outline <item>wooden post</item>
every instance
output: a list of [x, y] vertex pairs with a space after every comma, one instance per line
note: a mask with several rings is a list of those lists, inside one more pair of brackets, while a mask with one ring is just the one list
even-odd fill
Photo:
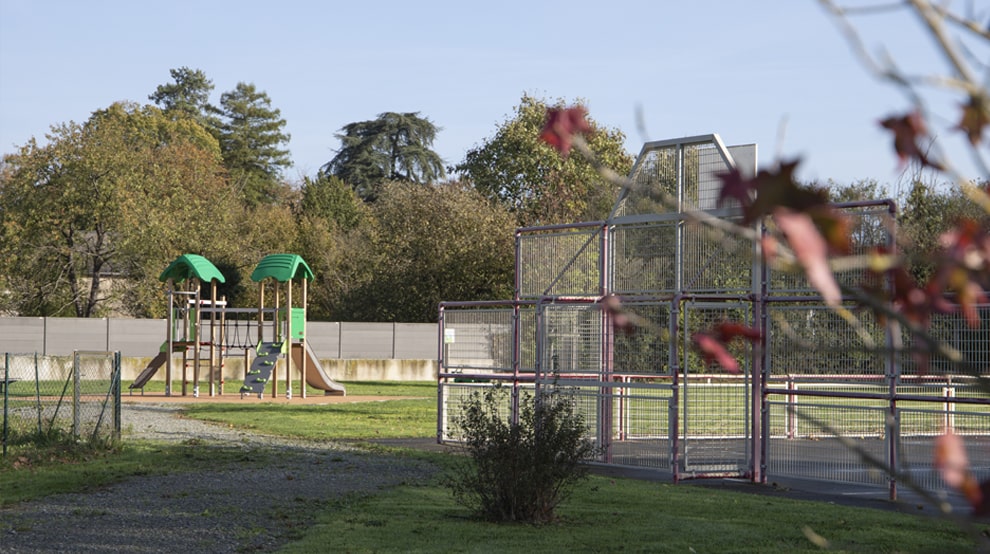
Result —
[[194, 308], [189, 312], [193, 320], [192, 324], [193, 332], [192, 342], [194, 350], [193, 353], [193, 361], [194, 365], [193, 372], [193, 396], [199, 398], [199, 377], [201, 356], [200, 351], [201, 330], [200, 326], [201, 318], [201, 285], [198, 278], [192, 278], [194, 286], [194, 300], [193, 304]]
[[171, 396], [173, 361], [172, 359], [174, 350], [174, 331], [173, 333], [174, 319], [173, 307], [174, 301], [174, 279], [170, 277], [166, 281], [167, 293], [167, 315], [166, 320], [167, 324], [166, 343], [167, 352], [165, 378], [166, 382], [165, 387], [165, 396]]
[[216, 325], [217, 321], [216, 314], [217, 305], [216, 298], [217, 289], [216, 284], [216, 280], [211, 280], [211, 307], [209, 349], [209, 394], [212, 398], [216, 393], [215, 383], [216, 357], [216, 346], [217, 332]]
[[218, 378], [219, 388], [219, 393], [222, 397], [223, 393], [224, 378], [223, 372], [225, 356], [226, 340], [226, 301], [225, 296], [221, 296], [220, 300], [222, 303], [220, 314], [220, 322], [217, 342], [219, 345]]
[[279, 312], [281, 304], [280, 289], [278, 282], [274, 280], [273, 284], [274, 290], [274, 301], [273, 332], [273, 342], [280, 342], [281, 338], [281, 327], [279, 324]]
[[259, 285], [258, 319], [257, 323], [258, 333], [257, 343], [259, 344], [263, 342], [263, 316], [265, 299], [264, 290], [264, 282], [262, 281]]
[[291, 400], [292, 395], [291, 384], [291, 369], [292, 347], [292, 288], [293, 290], [291, 276], [286, 284], [287, 288], [286, 301], [286, 310], [285, 336], [284, 340], [287, 345], [287, 354], [285, 366], [286, 394], [287, 399]]
[[[177, 303], [181, 314], [181, 338], [180, 342], [182, 346], [182, 396], [188, 396], [188, 354], [190, 318], [189, 307], [189, 299], [188, 290], [184, 290]], [[186, 287], [191, 287], [191, 281], [186, 283]]]
[[307, 365], [308, 361], [306, 346], [307, 302], [307, 280], [304, 275], [302, 282], [302, 295], [301, 308], [303, 312], [300, 346], [301, 351], [300, 384], [301, 397], [306, 399], [306, 378], [308, 369]]
[[[280, 340], [279, 312], [280, 306], [280, 301], [279, 286], [277, 280], [274, 283], [274, 295], [273, 338], [273, 342], [278, 343]], [[277, 397], [278, 375], [278, 359], [276, 358], [272, 371], [271, 381], [272, 385], [271, 390], [271, 394], [273, 399]]]

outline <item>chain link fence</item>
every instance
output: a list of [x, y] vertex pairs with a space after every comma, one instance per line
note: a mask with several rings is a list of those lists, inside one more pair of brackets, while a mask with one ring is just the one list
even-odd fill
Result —
[[0, 376], [3, 418], [2, 433], [4, 457], [12, 447], [29, 447], [62, 440], [102, 445], [120, 438], [120, 353], [77, 351], [71, 356], [49, 356], [4, 354]]

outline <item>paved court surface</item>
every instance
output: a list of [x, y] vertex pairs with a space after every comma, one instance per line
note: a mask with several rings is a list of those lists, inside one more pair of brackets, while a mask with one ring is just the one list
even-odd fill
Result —
[[[743, 478], [692, 479], [680, 481], [679, 485], [713, 488], [738, 492], [859, 507], [929, 515], [939, 515], [939, 508], [917, 494], [903, 486], [898, 489], [898, 499], [891, 501], [888, 487], [784, 477], [769, 477], [766, 484], [755, 483]], [[672, 475], [669, 471], [628, 467], [595, 465], [592, 472], [600, 475], [630, 478], [656, 482], [672, 482]], [[460, 447], [439, 444], [433, 439], [392, 439], [373, 441], [377, 444], [428, 450], [456, 452]], [[943, 492], [938, 495], [940, 500], [946, 502], [955, 515], [970, 515], [969, 506], [960, 494]]]

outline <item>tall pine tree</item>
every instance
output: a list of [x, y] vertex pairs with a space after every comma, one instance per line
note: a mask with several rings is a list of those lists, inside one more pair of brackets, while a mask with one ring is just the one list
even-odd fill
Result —
[[281, 118], [280, 110], [272, 108], [270, 99], [265, 92], [257, 90], [254, 85], [240, 82], [234, 90], [223, 94], [220, 101], [220, 113], [221, 117], [219, 142], [225, 165], [235, 187], [241, 191], [244, 201], [249, 205], [273, 203], [278, 197], [283, 170], [291, 166], [288, 150], [282, 147], [291, 139], [283, 130], [287, 122]]

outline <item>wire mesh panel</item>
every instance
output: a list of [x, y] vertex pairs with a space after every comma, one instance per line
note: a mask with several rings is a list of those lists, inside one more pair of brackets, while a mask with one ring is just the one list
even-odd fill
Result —
[[651, 224], [617, 225], [611, 229], [609, 234], [610, 272], [612, 276], [611, 292], [624, 295], [671, 294], [677, 291], [677, 230], [680, 219], [672, 216], [669, 221], [659, 221]]
[[[865, 255], [880, 247], [891, 248], [894, 238], [892, 232], [893, 223], [888, 202], [872, 202], [866, 203], [836, 205], [836, 209], [846, 218], [850, 236], [850, 255]], [[791, 271], [783, 271], [768, 267], [770, 294], [802, 294], [817, 295], [816, 291], [808, 282], [804, 272], [799, 270]], [[860, 270], [836, 273], [836, 278], [840, 285], [857, 287], [864, 285], [864, 273]], [[778, 233], [771, 220], [767, 220], [768, 232]]]
[[536, 309], [535, 305], [524, 305], [519, 308], [517, 323], [519, 331], [519, 337], [520, 343], [518, 349], [518, 360], [520, 373], [529, 374], [535, 373], [537, 362], [536, 358], [537, 354], [537, 332]]
[[583, 374], [597, 378], [603, 371], [603, 335], [602, 314], [598, 304], [548, 304], [542, 306], [540, 317], [542, 347], [538, 374], [552, 378], [557, 376]]
[[600, 446], [606, 443], [607, 439], [602, 433], [602, 423], [608, 421], [607, 412], [603, 411], [603, 405], [609, 404], [611, 400], [605, 390], [595, 384], [589, 385], [587, 381], [563, 379], [552, 379], [554, 380], [541, 381], [539, 390], [544, 393], [553, 393], [561, 395], [570, 401], [574, 414], [579, 416], [587, 428], [587, 438], [594, 441]]
[[[969, 320], [962, 311], [932, 314], [928, 332], [934, 338], [950, 346], [960, 354], [961, 363], [953, 364], [941, 357], [920, 358], [910, 354], [916, 344], [924, 345], [923, 339], [912, 336], [908, 330], [903, 330], [902, 339], [904, 346], [899, 361], [903, 374], [922, 375], [959, 375], [964, 374], [990, 376], [990, 308], [990, 304], [972, 305], [974, 321]], [[924, 365], [918, 366], [923, 359]]]
[[614, 376], [669, 376], [672, 370], [671, 355], [671, 347], [669, 333], [671, 310], [670, 300], [665, 302], [631, 302], [625, 304], [626, 309], [633, 311], [642, 321], [649, 322], [631, 333], [617, 332], [611, 334], [611, 371]]
[[901, 430], [898, 452], [898, 470], [907, 475], [917, 484], [930, 491], [949, 490], [933, 463], [936, 436], [947, 430], [961, 436], [967, 449], [970, 469], [980, 483], [990, 478], [990, 457], [985, 454], [990, 451], [990, 412], [977, 406], [969, 406], [962, 404], [947, 403], [944, 407], [934, 404], [928, 409], [903, 409], [898, 412]]
[[[699, 293], [747, 293], [753, 289], [752, 277], [754, 264], [753, 249], [751, 241], [719, 232], [708, 226], [697, 224], [687, 224], [684, 230], [681, 269], [681, 290]], [[741, 225], [741, 217], [725, 218]]]
[[887, 371], [886, 357], [879, 354], [886, 346], [886, 329], [875, 321], [871, 313], [863, 311], [856, 314], [861, 325], [853, 325], [840, 314], [824, 305], [815, 303], [774, 303], [767, 306], [768, 320], [768, 335], [766, 365], [772, 375], [798, 374], [803, 375], [885, 375]]
[[445, 372], [501, 371], [505, 372], [514, 370], [512, 360], [514, 325], [514, 310], [510, 308], [491, 308], [453, 309], [449, 308], [444, 311], [442, 327], [444, 351], [443, 359]]
[[588, 429], [589, 436], [601, 450], [598, 461], [611, 465], [655, 469], [670, 469], [670, 401], [672, 390], [668, 380], [667, 385], [633, 381], [613, 382], [594, 382], [563, 379], [544, 383], [542, 387], [561, 391], [573, 399], [576, 413], [580, 414]]
[[[887, 477], [864, 460], [861, 454], [845, 445], [837, 436], [836, 428], [885, 429], [888, 411], [883, 408], [832, 404], [819, 400], [794, 405], [787, 402], [769, 401], [767, 406], [774, 429], [766, 440], [768, 455], [766, 462], [768, 475], [876, 485], [888, 484]], [[841, 435], [853, 443], [857, 449], [877, 460], [888, 459], [889, 446], [887, 434], [858, 435], [851, 433]], [[799, 433], [789, 436], [780, 424], [791, 419], [792, 414], [798, 421]]]
[[518, 255], [517, 267], [520, 298], [538, 298], [544, 296], [567, 296], [598, 295], [602, 289], [601, 262], [601, 225], [585, 225], [561, 229], [532, 229], [520, 234], [517, 238]]
[[720, 206], [718, 202], [722, 184], [720, 176], [736, 167], [734, 160], [717, 135], [703, 135], [648, 143], [644, 145], [631, 174], [632, 184], [623, 190], [613, 212], [612, 218], [619, 218], [681, 211], [686, 204], [703, 210], [711, 210], [719, 208], [737, 208], [735, 201], [730, 199]]
[[[485, 383], [441, 382], [439, 386], [439, 421], [438, 438], [444, 442], [462, 442], [465, 438], [459, 422], [464, 415], [465, 408], [470, 401], [476, 401], [489, 390], [497, 384], [493, 382]], [[517, 413], [513, 406], [518, 406], [518, 399], [522, 397], [532, 398], [534, 388], [532, 384], [516, 386], [504, 385], [504, 394], [499, 397], [502, 401], [497, 407], [499, 416], [506, 422], [516, 421]]]
[[120, 415], [120, 353], [98, 352], [77, 352], [71, 357], [41, 357], [34, 355], [15, 356], [8, 354], [4, 356], [4, 367], [0, 369], [0, 378], [5, 386], [0, 395], [4, 402], [5, 445], [68, 437], [85, 442], [102, 442], [119, 439], [121, 426]]
[[716, 141], [687, 145], [684, 150], [683, 193], [684, 201], [703, 210], [709, 210], [719, 208], [718, 202], [723, 183], [720, 176], [733, 168], [733, 164], [728, 153], [720, 143]]
[[742, 341], [735, 341], [727, 345], [740, 364], [741, 375], [710, 374], [706, 363], [687, 344], [693, 333], [709, 329], [724, 320], [746, 322], [750, 320], [748, 305], [725, 302], [684, 302], [683, 307], [683, 339], [682, 377], [680, 389], [679, 435], [683, 444], [680, 453], [681, 468], [685, 477], [710, 473], [745, 473], [749, 468], [751, 434], [750, 429], [751, 399], [749, 375], [750, 345]]
[[665, 143], [650, 147], [645, 146], [638, 158], [630, 178], [632, 185], [623, 190], [616, 206], [611, 217], [627, 217], [646, 214], [661, 214], [679, 211], [677, 204], [680, 167], [680, 148], [678, 144], [669, 144]]
[[73, 434], [78, 438], [87, 437], [90, 441], [108, 440], [120, 437], [120, 360], [119, 353], [102, 352], [76, 352], [73, 357], [74, 377]]

